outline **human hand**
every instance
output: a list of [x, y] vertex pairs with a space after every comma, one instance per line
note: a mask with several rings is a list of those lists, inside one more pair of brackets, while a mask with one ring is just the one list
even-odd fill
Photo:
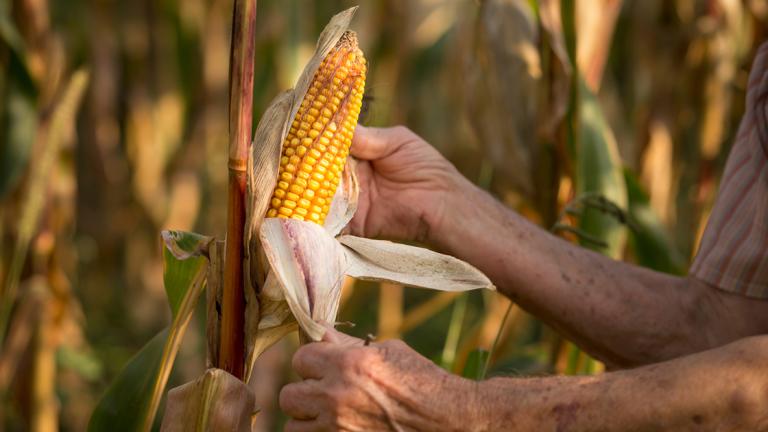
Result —
[[447, 211], [452, 211], [453, 201], [472, 185], [437, 150], [407, 128], [400, 126], [389, 128], [370, 128], [358, 125], [354, 135], [351, 153], [360, 160], [356, 166], [361, 188], [357, 212], [350, 225], [353, 234], [368, 237], [383, 237], [399, 240], [412, 240], [424, 242], [435, 242]]
[[329, 328], [323, 341], [302, 346], [295, 354], [292, 363], [294, 369], [304, 380], [286, 385], [280, 393], [279, 401], [281, 409], [292, 418], [285, 426], [285, 431], [322, 431], [331, 430], [354, 431], [387, 430], [466, 430], [473, 424], [471, 410], [474, 405], [475, 386], [472, 382], [447, 373], [400, 341], [394, 340], [364, 346], [363, 340], [348, 336]]

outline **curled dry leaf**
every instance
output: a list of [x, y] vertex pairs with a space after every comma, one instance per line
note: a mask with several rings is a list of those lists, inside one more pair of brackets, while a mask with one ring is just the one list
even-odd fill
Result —
[[215, 238], [195, 233], [186, 232], [171, 230], [163, 230], [161, 234], [163, 242], [168, 251], [178, 260], [185, 260], [189, 258], [203, 256], [207, 257], [209, 254], [209, 247]]
[[339, 186], [334, 197], [324, 226], [326, 231], [332, 236], [337, 236], [348, 224], [352, 219], [357, 209], [359, 190], [359, 184], [356, 173], [356, 164], [354, 158], [348, 158], [347, 164], [345, 169]]
[[490, 280], [481, 272], [469, 264], [451, 256], [438, 253], [427, 249], [380, 240], [375, 240], [352, 236], [341, 236], [338, 241], [344, 246], [348, 265], [347, 275], [361, 279], [396, 282], [406, 285], [437, 290], [458, 292], [476, 289], [495, 289]]

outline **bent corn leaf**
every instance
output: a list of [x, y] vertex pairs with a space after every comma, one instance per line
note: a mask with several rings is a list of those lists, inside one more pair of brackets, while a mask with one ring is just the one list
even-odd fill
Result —
[[488, 360], [490, 354], [487, 350], [477, 349], [469, 353], [465, 366], [462, 372], [462, 377], [479, 381], [485, 379], [485, 374], [486, 370], [485, 366]]
[[147, 395], [151, 393], [161, 363], [163, 350], [168, 334], [168, 327], [153, 337], [134, 357], [130, 359], [125, 367], [115, 379], [107, 390], [94, 410], [89, 423], [88, 430], [93, 432], [104, 431], [139, 431], [147, 412], [149, 400]]
[[[578, 109], [578, 135], [576, 139], [575, 152], [576, 160], [575, 181], [577, 197], [589, 194], [598, 194], [622, 209], [627, 209], [627, 193], [621, 163], [615, 138], [604, 117], [596, 97], [582, 82], [579, 89], [580, 101]], [[620, 258], [626, 241], [627, 231], [626, 226], [611, 215], [594, 208], [587, 207], [579, 221], [579, 228], [586, 233], [604, 242], [608, 247], [595, 249], [613, 258]]]
[[178, 231], [163, 231], [162, 236], [165, 246], [163, 257], [165, 288], [173, 315], [171, 326], [157, 335], [133, 358], [127, 364], [107, 390], [92, 414], [89, 424], [89, 431], [111, 430], [116, 431], [147, 431], [151, 429], [158, 408], [180, 344], [198, 300], [203, 290], [208, 264], [206, 257], [209, 246], [213, 239], [202, 235]]
[[637, 179], [629, 170], [625, 170], [624, 174], [627, 187], [629, 202], [629, 213], [633, 223], [633, 227], [630, 231], [629, 242], [639, 265], [663, 272], [680, 275], [685, 272], [685, 261], [682, 255], [675, 247], [670, 240], [670, 236], [651, 206], [648, 196]]

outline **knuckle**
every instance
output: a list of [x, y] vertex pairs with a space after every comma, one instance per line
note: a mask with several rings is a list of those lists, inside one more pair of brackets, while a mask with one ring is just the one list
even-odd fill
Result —
[[405, 350], [409, 348], [407, 344], [401, 340], [399, 339], [391, 339], [386, 341], [381, 344], [384, 348], [394, 350]]
[[325, 393], [328, 413], [332, 415], [332, 417], [337, 417], [342, 410], [345, 404], [346, 391], [344, 389], [337, 387], [325, 389]]
[[369, 348], [353, 348], [355, 349], [350, 349], [342, 354], [339, 359], [339, 365], [343, 373], [344, 372], [355, 372], [363, 369], [373, 362], [376, 361], [379, 356], [377, 351]]
[[295, 402], [299, 392], [297, 388], [298, 384], [293, 383], [287, 385], [282, 388], [279, 394], [278, 402], [281, 409], [286, 412], [290, 412], [295, 405]]
[[339, 356], [338, 360], [341, 371], [344, 372], [357, 367], [357, 366], [362, 359], [360, 353], [358, 349], [350, 349]]
[[299, 348], [294, 354], [291, 361], [291, 365], [293, 370], [297, 371], [301, 369], [304, 363], [307, 353], [308, 346], [306, 345]]
[[408, 142], [419, 138], [411, 129], [406, 126], [400, 125], [392, 127], [393, 133], [398, 139], [398, 141]]

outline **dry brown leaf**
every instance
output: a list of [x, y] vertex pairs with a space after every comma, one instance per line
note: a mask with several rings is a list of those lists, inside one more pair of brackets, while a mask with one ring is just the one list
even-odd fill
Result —
[[457, 292], [483, 288], [495, 290], [494, 286], [484, 274], [469, 264], [456, 258], [426, 249], [382, 240], [375, 240], [352, 236], [341, 236], [338, 240], [345, 248], [348, 265], [346, 274], [359, 279], [394, 282], [415, 287]]
[[473, 49], [466, 50], [465, 71], [467, 79], [466, 92], [468, 116], [480, 144], [484, 148], [487, 158], [502, 177], [511, 181], [513, 187], [529, 196], [533, 193], [532, 168], [536, 142], [537, 88], [542, 73], [537, 48], [538, 31], [533, 13], [526, 0], [490, 0], [482, 2], [475, 28]]
[[334, 322], [336, 315], [346, 262], [344, 253], [338, 242], [319, 225], [309, 222], [275, 218], [265, 219], [261, 232], [261, 240], [272, 271], [279, 283], [286, 301], [302, 329], [314, 340], [320, 340], [325, 330], [319, 322]]
[[572, 69], [565, 43], [561, 18], [561, 11], [560, 2], [556, 0], [540, 0], [539, 5], [539, 14], [542, 30], [552, 54], [551, 71], [551, 82], [548, 89], [547, 106], [541, 109], [539, 118], [541, 122], [540, 127], [540, 134], [547, 139], [553, 139], [559, 126], [567, 113], [570, 90], [570, 82], [572, 74]]
[[594, 92], [599, 90], [602, 77], [608, 56], [615, 26], [622, 4], [622, 0], [594, 0], [587, 2], [575, 2], [576, 23], [578, 36], [577, 53], [577, 64], [587, 86]]
[[169, 391], [164, 415], [161, 428], [162, 432], [191, 431], [217, 431], [250, 432], [254, 417], [257, 411], [255, 405], [255, 396], [247, 384], [221, 369], [208, 369], [201, 378], [173, 389]]

